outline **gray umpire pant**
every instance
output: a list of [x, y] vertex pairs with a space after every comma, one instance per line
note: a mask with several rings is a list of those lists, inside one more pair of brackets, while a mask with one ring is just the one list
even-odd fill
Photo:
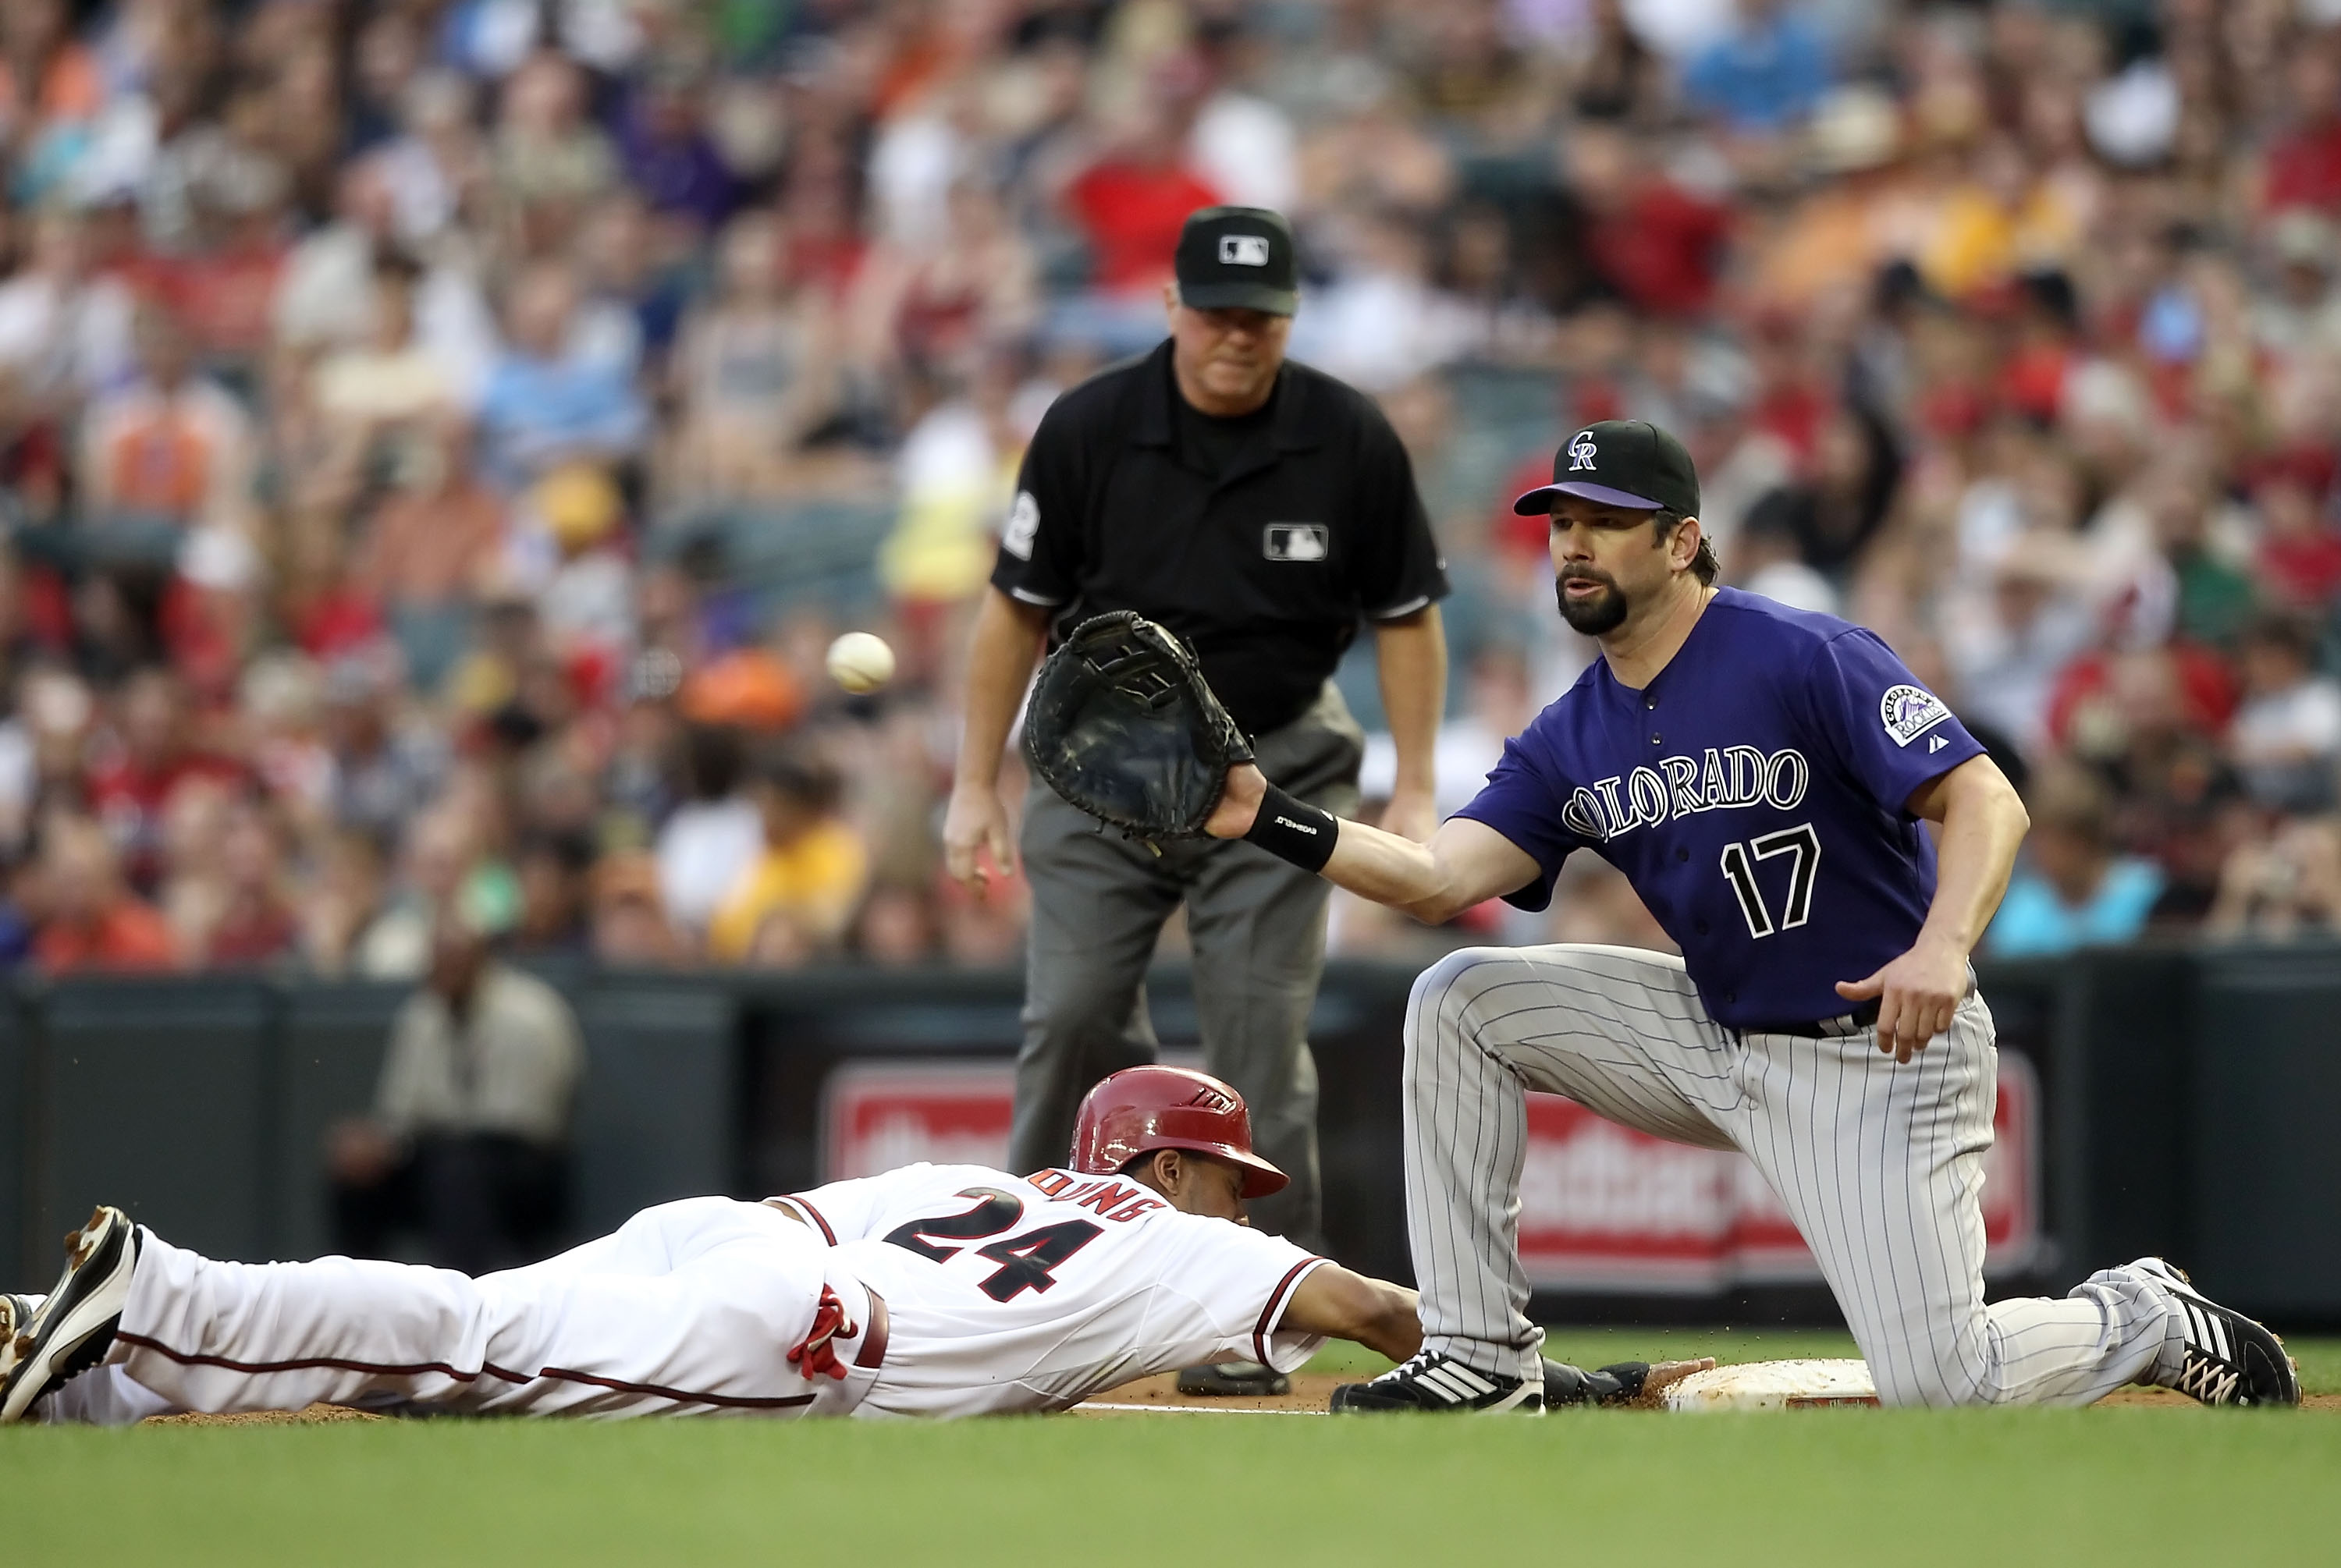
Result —
[[[1316, 1133], [1317, 1077], [1305, 1030], [1322, 970], [1328, 883], [1243, 841], [1183, 841], [1153, 849], [1101, 826], [1036, 781], [1027, 799], [1021, 845], [1032, 895], [1023, 1041], [1018, 1062], [1010, 1167], [1021, 1173], [1065, 1163], [1080, 1100], [1105, 1075], [1155, 1059], [1158, 1043], [1147, 1008], [1143, 980], [1164, 921], [1183, 900], [1187, 908], [1195, 998], [1206, 1069], [1236, 1087], [1248, 1102], [1255, 1149], [1291, 1176], [1287, 1189], [1251, 1206], [1255, 1224], [1308, 1248], [1320, 1245], [1320, 1198]], [[1307, 714], [1253, 741], [1261, 770], [1287, 791], [1339, 815], [1356, 811], [1363, 733], [1330, 683]]]

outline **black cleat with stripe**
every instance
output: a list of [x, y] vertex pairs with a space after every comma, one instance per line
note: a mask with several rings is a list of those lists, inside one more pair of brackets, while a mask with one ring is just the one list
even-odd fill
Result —
[[28, 1320], [17, 1325], [5, 1375], [0, 1375], [0, 1425], [25, 1420], [40, 1398], [103, 1359], [118, 1325], [138, 1255], [138, 1232], [120, 1209], [100, 1206], [85, 1226], [65, 1237], [69, 1261], [57, 1285]]
[[2296, 1367], [2279, 1338], [2262, 1325], [2201, 1295], [2183, 1270], [2157, 1256], [2139, 1260], [2133, 1267], [2154, 1277], [2177, 1299], [2185, 1321], [2186, 1350], [2183, 1366], [2171, 1386], [2207, 1405], [2259, 1406], [2298, 1406], [2302, 1398]]
[[1479, 1371], [1442, 1354], [1425, 1350], [1370, 1382], [1336, 1386], [1330, 1404], [1331, 1413], [1429, 1412], [1511, 1413], [1539, 1417], [1545, 1413], [1542, 1383]]

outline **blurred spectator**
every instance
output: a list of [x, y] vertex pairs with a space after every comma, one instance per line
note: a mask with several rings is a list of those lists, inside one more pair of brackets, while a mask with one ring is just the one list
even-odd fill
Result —
[[2205, 934], [2222, 938], [2291, 939], [2305, 937], [2330, 937], [2341, 929], [2341, 823], [2323, 818], [2286, 821], [2280, 819], [2236, 846], [2222, 868], [2216, 897], [2204, 920]]
[[737, 183], [702, 126], [702, 114], [708, 83], [675, 62], [655, 65], [627, 114], [619, 144], [624, 173], [654, 210], [687, 218], [704, 229], [714, 229], [730, 214], [735, 197]]
[[505, 310], [506, 352], [489, 372], [479, 412], [487, 471], [510, 491], [564, 461], [622, 461], [637, 455], [646, 434], [646, 410], [624, 376], [612, 366], [573, 355], [569, 344], [578, 303], [576, 280], [566, 265], [543, 262], [523, 273], [512, 285]]
[[425, 426], [454, 419], [463, 392], [458, 367], [418, 336], [416, 311], [422, 268], [392, 252], [377, 259], [369, 283], [372, 298], [370, 339], [327, 354], [316, 367], [314, 393], [330, 447], [329, 461], [350, 475], [344, 482], [353, 491], [367, 464], [379, 465], [405, 477], [431, 460], [415, 438]]
[[384, 1256], [394, 1241], [411, 1235], [433, 1263], [473, 1274], [532, 1262], [552, 1251], [567, 1213], [566, 1146], [583, 1052], [575, 1017], [556, 990], [494, 957], [488, 938], [451, 918], [433, 930], [427, 982], [401, 1008], [393, 1027], [371, 1119], [336, 1126], [327, 1149], [340, 1249], [356, 1257]]
[[1578, 127], [1566, 142], [1565, 154], [1573, 194], [1585, 207], [1589, 225], [1586, 243], [1592, 264], [1602, 283], [1655, 315], [1696, 315], [1710, 303], [1724, 261], [1731, 219], [1728, 209], [1689, 194], [1649, 161], [1642, 145], [1621, 131], [1598, 124]]
[[510, 941], [513, 953], [533, 956], [582, 956], [588, 951], [592, 933], [588, 874], [593, 860], [593, 845], [576, 835], [546, 833], [533, 837], [520, 849], [515, 869], [520, 893], [520, 914]]
[[501, 87], [491, 154], [493, 179], [522, 216], [524, 243], [534, 254], [551, 253], [592, 199], [609, 188], [620, 172], [609, 137], [588, 119], [585, 80], [575, 65], [557, 53], [538, 52], [504, 78]]
[[551, 470], [532, 489], [522, 509], [508, 558], [515, 587], [533, 597], [550, 647], [566, 660], [592, 657], [601, 666], [614, 668], [633, 651], [635, 627], [633, 568], [623, 549], [623, 499], [607, 471], [591, 464], [574, 463]]
[[354, 581], [381, 606], [404, 655], [407, 672], [419, 689], [434, 691], [463, 650], [478, 596], [488, 585], [502, 559], [506, 541], [507, 502], [477, 475], [469, 432], [451, 424], [418, 432], [388, 492], [374, 509], [352, 563]]
[[236, 968], [275, 963], [295, 953], [300, 935], [298, 918], [285, 892], [282, 853], [275, 828], [267, 816], [250, 802], [241, 802], [228, 812], [221, 850], [221, 899], [195, 959], [201, 967]]
[[753, 792], [764, 831], [762, 855], [739, 874], [712, 916], [708, 931], [708, 951], [718, 959], [789, 968], [836, 950], [866, 886], [869, 854], [859, 834], [837, 815], [841, 782], [829, 764], [802, 750], [783, 749], [770, 754], [758, 769]]
[[1732, 536], [1728, 576], [1736, 586], [1798, 609], [1830, 614], [1842, 613], [1842, 598], [1828, 580], [1806, 562], [1795, 521], [1800, 501], [1807, 500], [1789, 491], [1776, 491], [1764, 497]]
[[2151, 861], [2117, 854], [2111, 836], [2110, 804], [2103, 787], [2085, 773], [2069, 768], [2040, 774], [2033, 779], [2027, 801], [2033, 819], [2024, 860], [1987, 933], [1985, 946], [1993, 957], [2051, 957], [2083, 947], [2121, 944], [2140, 935], [2163, 888], [2163, 874]]
[[122, 686], [115, 701], [116, 722], [100, 745], [93, 745], [87, 787], [90, 804], [125, 852], [129, 874], [144, 885], [158, 872], [164, 815], [178, 790], [199, 780], [229, 787], [244, 782], [244, 769], [234, 760], [197, 746], [192, 701], [184, 683], [169, 670], [149, 666], [134, 672]]
[[37, 908], [40, 916], [33, 946], [34, 959], [41, 971], [54, 976], [83, 971], [146, 971], [169, 969], [178, 962], [178, 949], [168, 926], [155, 910], [126, 888], [116, 852], [100, 825], [85, 819], [59, 817], [45, 827], [37, 870]]
[[1176, 113], [1159, 94], [1147, 94], [1126, 104], [1101, 155], [1070, 184], [1065, 195], [1068, 213], [1079, 227], [1090, 249], [1091, 286], [1106, 293], [1145, 305], [1170, 274], [1171, 255], [1187, 214], [1198, 208], [1220, 203], [1222, 195], [1183, 162]]
[[1813, 108], [1831, 82], [1828, 47], [1818, 29], [1787, 0], [1737, 0], [1737, 25], [1698, 54], [1686, 67], [1683, 86], [1688, 102], [1737, 131], [1768, 133], [1788, 129]]
[[673, 372], [683, 409], [672, 458], [672, 481], [684, 496], [753, 497], [781, 494], [792, 472], [791, 461], [806, 437], [831, 416], [836, 407], [834, 324], [807, 297], [792, 296], [785, 283], [782, 228], [769, 214], [751, 213], [726, 228], [717, 251], [715, 291], [684, 319]]
[[699, 723], [684, 730], [682, 763], [686, 793], [660, 829], [656, 846], [658, 899], [665, 916], [688, 934], [702, 934], [744, 867], [752, 864], [764, 849], [763, 821], [755, 800], [745, 791], [746, 749], [741, 730], [727, 725]]
[[433, 933], [446, 918], [474, 865], [477, 850], [475, 829], [449, 803], [408, 823], [403, 846], [397, 890], [357, 935], [351, 948], [351, 968], [368, 978], [412, 978], [428, 971]]
[[2292, 617], [2275, 616], [2257, 621], [2243, 640], [2242, 663], [2246, 694], [2232, 725], [2230, 745], [2248, 792], [2261, 804], [2295, 811], [2322, 810], [2334, 803], [2336, 763], [2341, 763], [2341, 682], [2316, 672], [2316, 639], [2312, 627]]
[[94, 401], [87, 418], [79, 466], [80, 496], [93, 521], [241, 529], [248, 523], [254, 438], [247, 414], [218, 384], [196, 373], [194, 347], [184, 323], [164, 305], [149, 302], [139, 308], [134, 329], [140, 379]]
[[594, 868], [592, 881], [591, 951], [599, 963], [618, 968], [670, 968], [685, 961], [688, 950], [668, 920], [661, 901], [658, 867], [653, 858], [640, 852], [623, 851], [605, 856]]

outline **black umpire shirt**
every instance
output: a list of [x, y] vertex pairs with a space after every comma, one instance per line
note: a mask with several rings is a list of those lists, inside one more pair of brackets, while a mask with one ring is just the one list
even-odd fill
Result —
[[1287, 360], [1269, 402], [1254, 414], [1223, 421], [1198, 413], [1177, 393], [1168, 340], [1147, 356], [1110, 368], [1058, 398], [1041, 420], [1027, 454], [991, 582], [1017, 600], [1051, 610], [1051, 645], [1085, 617], [1130, 609], [1162, 622], [1192, 645], [1210, 684], [1247, 734], [1260, 735], [1296, 719], [1312, 704], [1364, 619], [1381, 622], [1416, 613], [1449, 590], [1404, 448], [1380, 411], [1365, 396], [1322, 372]]

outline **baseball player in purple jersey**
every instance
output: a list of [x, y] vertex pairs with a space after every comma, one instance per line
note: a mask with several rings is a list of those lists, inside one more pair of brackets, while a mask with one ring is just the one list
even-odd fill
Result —
[[1570, 626], [1599, 640], [1603, 657], [1514, 740], [1479, 796], [1422, 844], [1328, 816], [1236, 767], [1208, 830], [1249, 840], [1356, 892], [1438, 923], [1492, 896], [1541, 910], [1567, 855], [1586, 849], [1621, 869], [1684, 956], [1588, 945], [1468, 949], [1448, 956], [1417, 981], [1406, 1025], [1405, 1116], [1410, 1242], [1421, 1291], [1422, 1352], [1385, 1375], [1337, 1394], [1337, 1410], [1532, 1409], [1540, 1402], [1539, 1344], [1516, 1241], [1528, 1089], [1564, 1094], [1614, 1121], [1679, 1143], [1743, 1151], [1761, 1170], [1813, 1248], [1887, 1404], [2084, 1404], [2133, 1381], [2178, 1388], [2210, 1404], [2296, 1404], [2298, 1380], [2278, 1340], [2260, 1325], [2207, 1300], [2158, 1257], [2098, 1272], [2064, 1298], [1984, 1302], [1979, 1192], [1997, 1089], [1993, 1024], [1967, 960], [2002, 895], [2028, 819], [2014, 789], [1960, 722], [1872, 632], [1713, 583], [1717, 563], [1698, 523], [1698, 481], [1681, 443], [1647, 422], [1606, 421], [1576, 432], [1555, 457], [1554, 481], [1518, 499], [1522, 515], [1549, 511], [1558, 605]]

